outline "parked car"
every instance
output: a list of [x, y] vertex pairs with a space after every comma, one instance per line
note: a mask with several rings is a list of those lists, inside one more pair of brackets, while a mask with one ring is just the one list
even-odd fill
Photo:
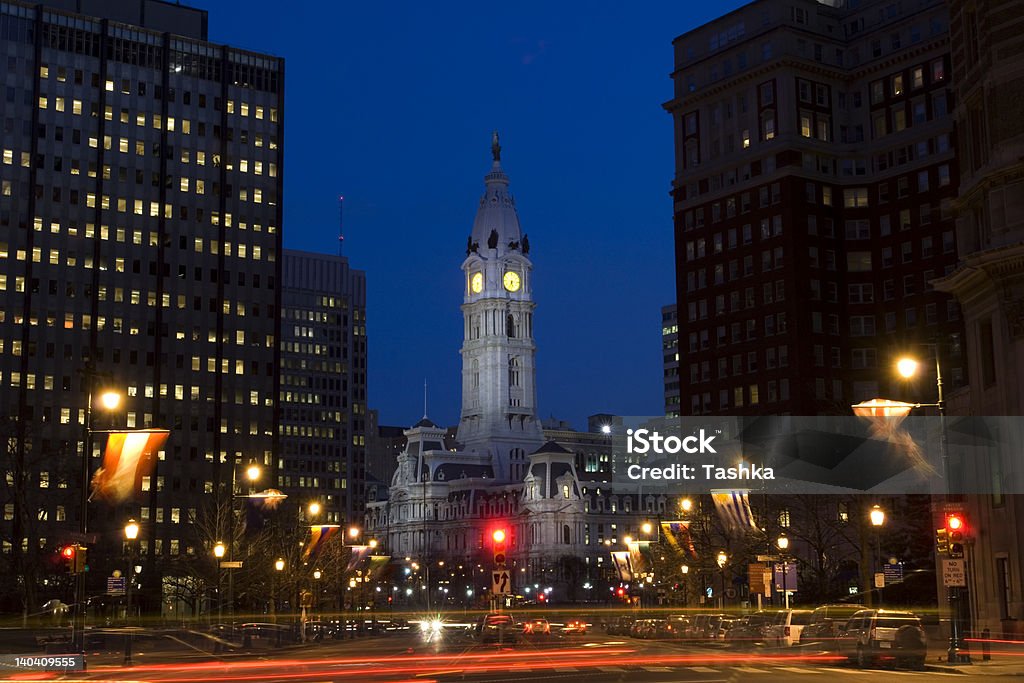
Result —
[[775, 645], [781, 647], [790, 647], [799, 642], [801, 631], [809, 622], [813, 611], [808, 609], [787, 609], [778, 612], [769, 632], [769, 639]]
[[692, 641], [704, 640], [704, 631], [707, 625], [711, 615], [706, 613], [702, 613], [694, 616], [688, 629], [686, 635], [686, 639]]
[[809, 622], [801, 631], [799, 641], [801, 645], [814, 644], [819, 644], [827, 648], [834, 648], [836, 639], [851, 617], [857, 612], [867, 607], [857, 604], [829, 604], [814, 609]]
[[847, 623], [837, 640], [840, 653], [864, 669], [884, 660], [915, 669], [922, 669], [926, 660], [927, 642], [919, 617], [911, 612], [880, 609], [867, 609], [856, 612]]
[[667, 639], [671, 637], [672, 628], [668, 619], [658, 618], [649, 620], [648, 627], [643, 637], [650, 639]]
[[773, 622], [774, 614], [766, 611], [761, 611], [741, 618], [726, 634], [725, 639], [730, 646], [741, 648], [751, 648], [759, 645], [763, 645], [767, 638], [767, 633]]
[[686, 638], [688, 632], [691, 627], [692, 621], [691, 617], [684, 615], [674, 615], [668, 617], [668, 623], [671, 627], [669, 638], [677, 640], [682, 640]]
[[703, 630], [700, 636], [703, 640], [719, 640], [723, 634], [722, 625], [724, 620], [730, 617], [725, 614], [711, 614], [708, 618], [704, 625]]
[[629, 636], [636, 638], [643, 638], [645, 633], [649, 627], [649, 619], [636, 619], [631, 625], [629, 631]]
[[546, 618], [534, 618], [524, 622], [523, 627], [523, 635], [550, 635], [551, 631], [550, 624]]
[[566, 622], [563, 628], [563, 632], [568, 633], [586, 634], [587, 630], [587, 623], [586, 619], [577, 618], [571, 619]]
[[636, 619], [631, 616], [620, 616], [612, 619], [606, 626], [606, 632], [610, 635], [618, 635], [625, 636], [630, 635], [631, 628]]
[[716, 614], [710, 616], [704, 631], [704, 638], [710, 641], [720, 642], [724, 641], [726, 633], [736, 624], [736, 618], [726, 614]]
[[512, 615], [503, 613], [491, 613], [481, 618], [477, 626], [477, 636], [481, 642], [504, 642], [511, 643], [516, 640], [518, 625]]

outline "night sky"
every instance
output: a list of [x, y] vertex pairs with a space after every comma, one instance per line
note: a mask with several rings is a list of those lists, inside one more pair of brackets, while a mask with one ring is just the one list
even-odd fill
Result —
[[636, 416], [663, 412], [660, 306], [675, 300], [671, 189], [673, 171], [671, 118], [660, 106], [672, 97], [672, 38], [744, 4], [740, 2], [557, 3], [541, 2], [310, 2], [189, 0], [187, 4], [209, 9], [210, 40], [282, 56], [286, 61], [284, 241], [288, 248], [337, 253], [338, 195], [344, 195], [345, 256], [368, 277], [369, 406], [380, 410], [382, 424], [412, 425], [423, 413], [423, 381], [428, 381], [430, 418], [449, 426], [459, 417], [462, 274], [459, 268], [490, 161], [491, 130], [500, 130], [503, 166], [510, 179], [523, 230], [529, 234], [534, 265], [539, 412], [585, 429], [585, 416], [601, 411]]

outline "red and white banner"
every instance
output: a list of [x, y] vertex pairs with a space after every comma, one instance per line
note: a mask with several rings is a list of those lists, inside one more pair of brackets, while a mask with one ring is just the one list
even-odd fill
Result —
[[143, 478], [151, 474], [154, 468], [158, 452], [165, 444], [170, 432], [166, 430], [133, 430], [109, 432], [104, 454], [102, 467], [93, 475], [90, 500], [97, 499], [113, 504], [117, 504], [128, 500], [141, 491]]

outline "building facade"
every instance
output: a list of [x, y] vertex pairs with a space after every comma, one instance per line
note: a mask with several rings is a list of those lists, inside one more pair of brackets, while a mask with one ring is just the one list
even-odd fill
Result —
[[675, 40], [674, 98], [665, 105], [674, 119], [676, 162], [674, 189], [681, 414], [848, 414], [850, 404], [881, 395], [923, 402], [935, 401], [928, 388], [897, 384], [890, 367], [895, 356], [918, 343], [939, 341], [951, 386], [965, 382], [959, 306], [950, 296], [933, 290], [929, 282], [952, 271], [957, 256], [951, 208], [959, 180], [951, 106], [948, 11], [940, 0], [906, 6], [883, 2], [829, 3], [800, 0], [788, 4], [765, 0], [748, 4]]
[[680, 413], [679, 347], [678, 340], [678, 310], [675, 304], [662, 307], [662, 326], [661, 330], [663, 365], [664, 399], [664, 411], [666, 417], [678, 417]]
[[[952, 74], [956, 89], [956, 117], [959, 134], [960, 192], [955, 204], [958, 249], [961, 261], [956, 271], [935, 284], [938, 289], [954, 294], [964, 310], [969, 386], [949, 398], [950, 412], [957, 415], [1022, 415], [1021, 387], [1024, 376], [1024, 122], [1024, 106], [1019, 95], [1024, 89], [1024, 40], [1014, 24], [1024, 12], [1024, 3], [1017, 1], [986, 3], [951, 1]], [[1011, 639], [1021, 637], [1024, 620], [1024, 546], [1020, 530], [1024, 520], [1024, 497], [1001, 491], [1002, 473], [993, 472], [991, 479], [995, 487], [991, 494], [966, 496], [966, 511], [973, 529], [970, 555], [972, 619], [978, 631], [985, 628]], [[1011, 468], [1018, 458], [1015, 452], [1002, 453], [1004, 467]]]
[[[85, 2], [98, 16], [14, 0], [0, 7], [0, 59], [4, 60], [5, 95], [0, 102], [3, 136], [0, 172], [0, 380], [6, 388], [0, 406], [10, 446], [4, 456], [14, 481], [4, 486], [3, 557], [15, 575], [25, 576], [29, 586], [58, 545], [82, 530], [82, 455], [89, 441], [88, 469], [97, 470], [102, 438], [87, 438], [88, 427], [168, 428], [172, 431], [153, 474], [142, 482], [143, 498], [115, 509], [89, 504], [90, 579], [102, 579], [121, 555], [121, 528], [130, 516], [139, 520], [145, 599], [157, 600], [160, 574], [206, 550], [193, 522], [208, 500], [228, 500], [236, 465], [255, 461], [272, 470], [276, 443], [283, 159], [284, 64], [281, 59], [207, 41], [205, 12], [161, 2]], [[89, 426], [87, 396], [104, 388], [116, 388], [124, 398], [117, 414], [104, 415], [94, 406]], [[129, 16], [148, 25], [122, 23]]]
[[350, 268], [348, 258], [289, 250], [284, 252], [281, 338], [280, 445], [276, 466], [276, 487], [289, 496], [293, 504], [305, 509], [313, 500], [321, 505], [321, 511], [311, 522], [348, 523], [360, 517], [365, 504], [366, 398], [367, 352], [366, 323], [366, 273]]

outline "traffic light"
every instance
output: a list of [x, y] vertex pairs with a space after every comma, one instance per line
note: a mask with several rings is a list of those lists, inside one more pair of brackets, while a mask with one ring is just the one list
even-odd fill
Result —
[[61, 556], [66, 568], [69, 573], [77, 573], [76, 564], [76, 546], [72, 545], [62, 547], [61, 552]]
[[616, 595], [620, 598], [625, 598], [626, 592], [624, 587], [620, 586], [621, 587], [618, 587], [616, 591]]
[[506, 562], [506, 541], [507, 535], [505, 529], [499, 528], [492, 531], [493, 551], [493, 557], [495, 566], [504, 566]]
[[958, 513], [954, 513], [946, 515], [946, 529], [948, 537], [948, 546], [950, 558], [964, 558], [964, 537], [966, 529], [966, 524], [962, 514]]
[[948, 536], [946, 528], [940, 528], [935, 530], [936, 552], [939, 554], [946, 554], [949, 550]]
[[61, 556], [69, 573], [74, 574], [85, 572], [87, 569], [87, 548], [76, 544], [64, 546], [61, 550]]

